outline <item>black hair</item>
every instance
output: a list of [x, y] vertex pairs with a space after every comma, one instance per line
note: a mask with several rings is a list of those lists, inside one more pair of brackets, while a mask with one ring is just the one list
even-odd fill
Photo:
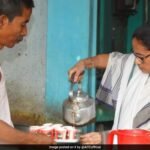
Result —
[[27, 8], [32, 8], [34, 7], [34, 3], [33, 0], [0, 0], [0, 16], [2, 15], [6, 15], [9, 19], [11, 22], [14, 18], [14, 17], [22, 15], [22, 12], [24, 7]]
[[137, 38], [135, 39], [140, 40], [145, 47], [150, 50], [150, 24], [145, 24], [136, 29], [134, 33], [133, 34], [132, 38]]

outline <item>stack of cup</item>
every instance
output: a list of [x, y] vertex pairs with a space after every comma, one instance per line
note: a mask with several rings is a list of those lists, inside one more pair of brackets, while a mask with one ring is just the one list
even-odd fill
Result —
[[67, 140], [71, 140], [78, 139], [79, 137], [78, 132], [79, 134], [79, 130], [74, 127], [70, 126], [63, 126], [62, 124], [58, 124], [47, 123], [45, 124], [41, 125], [43, 126], [31, 126], [29, 129], [30, 132], [35, 133], [43, 134], [48, 136], [52, 139], [59, 140], [57, 139]]
[[78, 135], [79, 131], [74, 127], [70, 126], [64, 126], [63, 128], [67, 130], [67, 134], [66, 139], [73, 140], [74, 139], [78, 139], [79, 138]]

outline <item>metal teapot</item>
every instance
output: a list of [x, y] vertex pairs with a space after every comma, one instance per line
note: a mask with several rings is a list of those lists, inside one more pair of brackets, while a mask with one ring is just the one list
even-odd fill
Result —
[[69, 97], [64, 101], [63, 106], [63, 117], [66, 122], [73, 125], [78, 126], [86, 124], [95, 118], [96, 114], [95, 109], [95, 100], [88, 96], [88, 94], [82, 91], [81, 84], [82, 83], [77, 83], [78, 87], [76, 91], [73, 91], [74, 85], [76, 84], [71, 83], [71, 85], [69, 93]]

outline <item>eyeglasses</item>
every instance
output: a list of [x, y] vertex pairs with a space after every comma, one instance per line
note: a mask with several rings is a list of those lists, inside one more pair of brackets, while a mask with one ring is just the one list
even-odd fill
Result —
[[150, 57], [150, 54], [149, 54], [145, 56], [140, 56], [135, 53], [132, 53], [135, 55], [136, 59], [137, 59], [142, 63], [144, 63], [144, 60], [149, 57]]

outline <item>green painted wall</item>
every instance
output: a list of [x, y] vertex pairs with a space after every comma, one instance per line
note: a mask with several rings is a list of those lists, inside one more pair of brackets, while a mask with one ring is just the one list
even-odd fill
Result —
[[129, 16], [128, 20], [127, 29], [127, 36], [126, 34], [127, 38], [127, 41], [126, 46], [127, 52], [131, 52], [132, 48], [131, 42], [132, 38], [132, 35], [135, 29], [144, 23], [144, 14], [145, 8], [144, 10], [145, 5], [144, 4], [144, 0], [139, 0], [139, 2], [137, 6], [137, 14], [133, 16]]

